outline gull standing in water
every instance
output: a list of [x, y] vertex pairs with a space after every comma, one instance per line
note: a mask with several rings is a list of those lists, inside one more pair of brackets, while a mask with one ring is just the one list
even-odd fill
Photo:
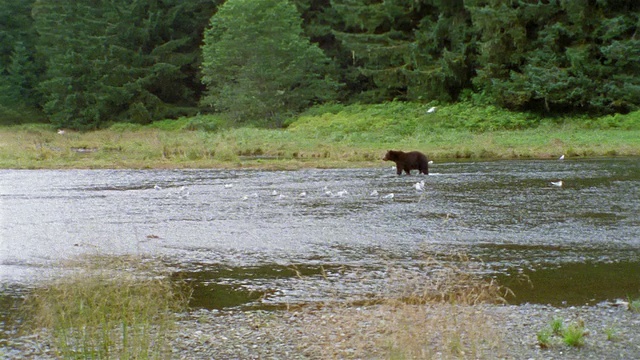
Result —
[[348, 195], [348, 191], [346, 190], [343, 190], [339, 191], [336, 195], [336, 196], [341, 197], [346, 196], [344, 195]]
[[558, 187], [562, 187], [563, 185], [563, 181], [561, 180], [559, 181], [551, 182], [551, 184]]

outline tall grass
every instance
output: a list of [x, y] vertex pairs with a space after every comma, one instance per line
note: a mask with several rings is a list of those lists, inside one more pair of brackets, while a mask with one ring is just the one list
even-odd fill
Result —
[[[461, 264], [447, 259], [428, 259], [419, 269], [393, 265], [386, 270], [387, 283], [363, 302], [345, 304], [338, 301], [323, 308], [318, 321], [307, 323], [301, 335], [310, 344], [306, 350], [310, 355], [325, 358], [375, 358], [398, 359], [498, 359], [504, 351], [501, 330], [490, 315], [484, 311], [482, 304], [503, 303], [508, 290], [492, 281], [475, 274], [472, 261], [461, 255]], [[360, 282], [368, 282], [365, 277]]]
[[170, 353], [170, 342], [175, 326], [175, 313], [185, 308], [188, 298], [184, 290], [174, 285], [162, 270], [158, 262], [145, 262], [137, 258], [105, 258], [93, 257], [81, 263], [81, 269], [39, 288], [27, 297], [22, 308], [26, 331], [37, 332], [44, 329], [51, 339], [51, 345], [59, 357], [67, 359], [167, 359]]

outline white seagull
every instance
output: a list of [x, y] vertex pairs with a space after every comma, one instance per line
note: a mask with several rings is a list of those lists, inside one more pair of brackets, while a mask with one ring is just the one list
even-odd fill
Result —
[[394, 193], [390, 193], [390, 194], [385, 195], [384, 198], [387, 199], [393, 199], [394, 197]]
[[424, 191], [425, 182], [423, 181], [422, 181], [414, 184], [415, 189], [418, 191]]
[[438, 108], [434, 106], [427, 110], [427, 113], [432, 113], [436, 112], [437, 109]]
[[379, 194], [377, 190], [373, 190], [370, 194], [370, 196], [378, 196]]
[[336, 195], [336, 196], [341, 197], [346, 196], [344, 195], [348, 195], [348, 191], [343, 189], [344, 190], [339, 191]]
[[564, 154], [560, 156], [559, 159], [560, 160], [564, 160], [565, 159], [565, 155]]
[[562, 187], [563, 185], [563, 181], [561, 180], [559, 181], [551, 182], [551, 184], [558, 187]]

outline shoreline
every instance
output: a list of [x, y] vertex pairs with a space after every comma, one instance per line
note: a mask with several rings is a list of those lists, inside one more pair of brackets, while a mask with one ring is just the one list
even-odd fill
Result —
[[[370, 168], [386, 168], [392, 165], [382, 161], [355, 162], [338, 160], [329, 162], [312, 162], [283, 159], [248, 161], [240, 163], [230, 162], [221, 162], [209, 163], [205, 162], [193, 163], [153, 163], [142, 166], [136, 166], [132, 164], [102, 164], [98, 165], [66, 164], [50, 163], [39, 166], [28, 165], [24, 166], [3, 166], [6, 164], [0, 164], [0, 170], [202, 170], [206, 169], [213, 170], [244, 170], [267, 171], [293, 171], [307, 169], [347, 169]], [[439, 158], [433, 164], [444, 163], [458, 163], [512, 161], [557, 161], [557, 157], [502, 157], [498, 158]], [[583, 160], [627, 159], [634, 159], [640, 157], [637, 153], [627, 155], [607, 155], [572, 157], [563, 159], [564, 161]]]
[[[563, 308], [546, 305], [493, 305], [487, 304], [471, 305], [427, 304], [398, 306], [378, 305], [347, 307], [341, 305], [319, 306], [310, 305], [290, 310], [262, 311], [223, 310], [196, 310], [180, 314], [174, 339], [171, 343], [172, 351], [171, 358], [186, 359], [232, 358], [241, 359], [371, 359], [412, 358], [408, 352], [411, 346], [419, 346], [425, 359], [572, 359], [578, 360], [631, 359], [640, 357], [640, 314], [607, 304]], [[55, 359], [45, 333], [11, 339], [0, 351], [8, 359]], [[565, 324], [580, 323], [584, 325], [584, 344], [580, 346], [565, 345], [560, 337], [553, 337], [547, 347], [541, 347], [536, 335], [556, 319], [561, 319]], [[400, 348], [406, 340], [398, 336], [393, 320], [407, 313], [415, 324], [404, 323], [402, 330], [416, 326], [418, 338]], [[459, 344], [453, 344], [448, 336], [459, 333]]]
[[523, 130], [503, 130], [479, 133], [461, 130], [439, 131], [425, 134], [421, 133], [390, 141], [376, 139], [375, 134], [370, 134], [371, 138], [355, 139], [320, 135], [285, 129], [272, 130], [249, 128], [230, 129], [215, 133], [182, 130], [168, 131], [149, 128], [128, 132], [102, 130], [86, 133], [70, 132], [60, 135], [53, 131], [39, 128], [18, 128], [0, 127], [0, 169], [236, 169], [291, 170], [307, 168], [349, 168], [386, 166], [382, 159], [387, 150], [419, 150], [437, 163], [446, 161], [545, 160], [557, 159], [564, 154], [566, 159], [640, 157], [640, 130], [609, 129], [605, 130], [585, 129], [544, 128]]

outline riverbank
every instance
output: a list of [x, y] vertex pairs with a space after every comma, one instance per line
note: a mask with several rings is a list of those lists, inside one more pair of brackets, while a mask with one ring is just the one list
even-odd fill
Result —
[[[0, 337], [0, 357], [7, 360], [74, 358], [105, 351], [116, 356], [126, 353], [122, 339], [136, 339], [134, 330], [143, 332], [145, 338], [155, 340], [133, 348], [160, 358], [183, 359], [552, 359], [596, 360], [640, 358], [640, 315], [636, 302], [607, 301], [592, 305], [562, 307], [539, 304], [510, 305], [504, 302], [505, 288], [494, 282], [469, 272], [471, 263], [458, 265], [435, 262], [429, 266], [441, 271], [389, 271], [389, 287], [363, 297], [343, 298], [336, 296], [328, 300], [278, 304], [267, 307], [230, 307], [220, 310], [177, 306], [170, 312], [147, 298], [187, 299], [176, 295], [188, 289], [183, 282], [172, 283], [167, 276], [156, 276], [170, 270], [160, 261], [135, 258], [88, 257], [101, 265], [94, 264], [85, 272], [71, 273], [35, 292], [16, 312], [15, 322], [1, 323], [3, 332]], [[65, 324], [55, 321], [44, 327], [23, 327], [30, 323], [41, 324], [41, 320], [57, 319], [64, 316]], [[131, 317], [145, 326], [139, 328], [129, 321]], [[87, 261], [83, 260], [67, 264], [75, 267]], [[115, 289], [123, 289], [122, 293], [108, 297]], [[124, 324], [118, 324], [120, 315], [128, 319]], [[163, 314], [166, 319], [158, 324], [157, 316]], [[33, 300], [43, 306], [29, 307]], [[98, 325], [89, 320], [96, 314]], [[119, 330], [124, 327], [128, 329], [124, 334]]]
[[79, 168], [245, 168], [289, 170], [304, 168], [343, 168], [383, 166], [382, 158], [387, 149], [420, 150], [437, 162], [461, 159], [554, 159], [564, 154], [566, 158], [585, 157], [640, 156], [640, 130], [593, 130], [554, 128], [488, 132], [480, 133], [457, 130], [387, 142], [376, 143], [334, 140], [323, 137], [297, 134], [290, 130], [271, 130], [247, 128], [225, 130], [219, 133], [210, 133], [199, 131], [168, 131], [146, 128], [128, 132], [104, 130], [87, 133], [66, 132], [62, 135], [43, 127], [21, 127], [17, 128], [0, 128], [0, 168], [28, 169]]
[[88, 132], [77, 132], [35, 124], [7, 127], [0, 127], [0, 168], [31, 169], [70, 168], [231, 168], [286, 169], [369, 167], [383, 166], [382, 158], [388, 149], [423, 151], [436, 162], [460, 159], [553, 159], [565, 154], [565, 158], [585, 157], [640, 156], [640, 112], [596, 118], [541, 118], [527, 113], [513, 113], [489, 107], [475, 107], [465, 104], [445, 106], [432, 113], [423, 105], [399, 103], [380, 105], [329, 106], [314, 108], [289, 122], [286, 128], [275, 128], [231, 125], [212, 115], [163, 121], [144, 126], [132, 124], [116, 124], [107, 129]]
[[[199, 310], [182, 314], [177, 327], [177, 335], [172, 343], [172, 359], [205, 359], [218, 358], [241, 359], [400, 359], [410, 358], [431, 359], [632, 359], [640, 357], [640, 314], [607, 304], [596, 306], [559, 308], [542, 305], [523, 305], [519, 306], [495, 305], [455, 306], [442, 304], [396, 307], [381, 305], [354, 307], [320, 307], [308, 306], [296, 309], [276, 311], [217, 311]], [[40, 334], [13, 339], [1, 353], [7, 359], [55, 359], [46, 335]], [[566, 325], [579, 323], [584, 325], [584, 343], [580, 346], [566, 345], [559, 336], [552, 337], [546, 348], [540, 345], [538, 334], [560, 319]]]
[[[382, 305], [368, 307], [304, 309], [271, 313], [257, 312], [238, 312], [216, 313], [202, 311], [189, 314], [179, 323], [183, 330], [174, 347], [176, 358], [309, 359], [469, 359], [632, 359], [640, 357], [640, 315], [621, 308], [608, 306], [558, 308], [541, 305], [506, 306], [496, 305], [456, 306], [440, 304], [436, 305], [393, 307]], [[540, 346], [537, 334], [550, 326], [554, 319], [561, 319], [565, 324], [584, 323], [584, 344], [580, 346], [568, 346], [557, 336], [545, 347]]]

